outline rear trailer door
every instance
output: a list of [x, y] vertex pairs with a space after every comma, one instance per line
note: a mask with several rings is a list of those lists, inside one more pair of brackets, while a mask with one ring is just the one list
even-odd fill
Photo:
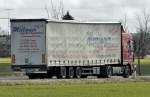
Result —
[[45, 49], [45, 36], [46, 24], [45, 20], [37, 19], [39, 20], [11, 20], [11, 49], [12, 63], [12, 67], [14, 66], [18, 67], [22, 67], [22, 68], [26, 67], [33, 68], [31, 67], [36, 67], [47, 64], [46, 63], [45, 58], [46, 47]]

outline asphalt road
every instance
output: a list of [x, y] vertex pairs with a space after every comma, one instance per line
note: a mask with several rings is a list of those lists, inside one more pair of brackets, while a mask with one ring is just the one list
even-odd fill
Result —
[[1, 76], [0, 79], [1, 80], [28, 80], [28, 77], [26, 76], [4, 76], [6, 77]]

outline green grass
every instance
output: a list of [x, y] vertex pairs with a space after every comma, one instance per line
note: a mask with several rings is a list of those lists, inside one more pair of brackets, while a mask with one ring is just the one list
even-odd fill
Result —
[[11, 62], [11, 58], [10, 57], [6, 57], [4, 58], [0, 58], [0, 65], [3, 64], [10, 64]]
[[13, 71], [11, 69], [11, 65], [9, 64], [5, 65], [7, 64], [1, 64], [0, 67], [0, 76], [9, 76], [13, 74]]
[[[148, 58], [140, 59], [140, 62], [141, 66], [140, 64], [141, 71], [141, 75], [150, 75], [150, 58], [146, 57]], [[134, 64], [138, 65], [137, 66], [137, 73], [138, 71], [139, 66], [138, 63], [138, 59], [135, 59]]]
[[81, 84], [82, 83], [74, 84], [61, 84], [37, 85], [14, 85], [10, 86], [4, 85], [0, 86], [0, 97], [150, 97], [150, 91], [149, 93], [150, 87], [150, 82], [127, 82], [125, 83], [99, 83], [95, 84], [91, 83]]
[[13, 71], [11, 69], [11, 64], [10, 66], [11, 60], [11, 58], [9, 57], [3, 57], [5, 58], [0, 58], [0, 76], [9, 76], [13, 74]]
[[[145, 65], [150, 65], [150, 58], [143, 58], [145, 59], [140, 59], [140, 64]], [[134, 64], [138, 64], [138, 59], [135, 59]]]
[[[141, 65], [141, 75], [150, 75], [150, 65]], [[138, 69], [138, 68], [137, 67], [137, 69]]]
[[[150, 65], [142, 65], [140, 66], [141, 70], [140, 68], [141, 72], [141, 75], [147, 76], [145, 75], [150, 75]], [[139, 71], [139, 66], [137, 64], [137, 75]]]

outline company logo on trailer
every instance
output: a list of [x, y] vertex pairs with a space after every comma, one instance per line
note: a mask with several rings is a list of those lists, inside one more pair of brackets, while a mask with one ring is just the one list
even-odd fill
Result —
[[20, 27], [13, 27], [13, 32], [27, 32], [25, 33], [30, 32], [36, 32], [38, 30], [35, 28], [29, 28], [22, 26], [18, 26]]

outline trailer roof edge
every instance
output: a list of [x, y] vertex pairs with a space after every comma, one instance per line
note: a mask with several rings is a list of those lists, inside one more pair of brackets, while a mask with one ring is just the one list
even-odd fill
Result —
[[117, 22], [116, 20], [116, 22], [112, 22], [108, 21], [105, 22], [101, 21], [103, 22], [99, 21], [95, 22], [96, 21], [83, 21], [69, 20], [60, 20], [62, 21], [58, 20], [46, 20], [49, 22], [62, 23], [80, 23], [78, 24], [83, 23], [87, 24], [85, 23], [95, 24], [100, 24], [98, 23], [105, 24], [121, 24], [121, 22]]
[[41, 18], [37, 19], [10, 19], [11, 22], [15, 21], [19, 21], [17, 22], [22, 21], [47, 21], [47, 19]]

